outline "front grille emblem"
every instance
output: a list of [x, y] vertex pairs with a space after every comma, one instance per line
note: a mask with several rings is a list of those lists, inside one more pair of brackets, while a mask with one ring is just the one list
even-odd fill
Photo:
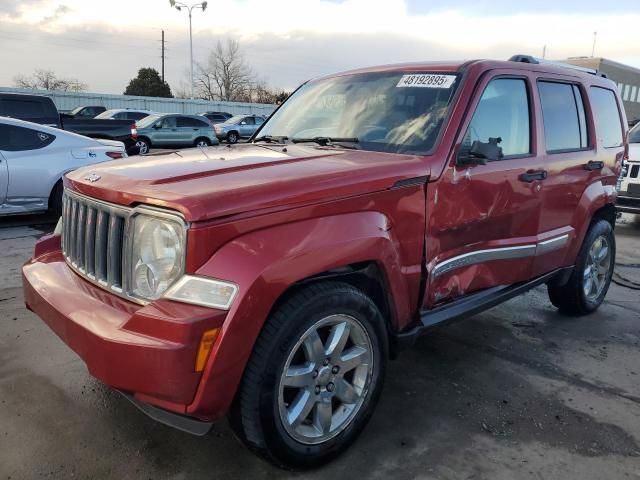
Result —
[[101, 176], [94, 172], [83, 178], [86, 180], [92, 183], [93, 183], [101, 179]]

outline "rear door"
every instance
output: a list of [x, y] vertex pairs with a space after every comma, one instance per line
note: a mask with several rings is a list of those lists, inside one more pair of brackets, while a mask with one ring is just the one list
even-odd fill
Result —
[[577, 231], [584, 221], [584, 212], [580, 212], [580, 203], [587, 188], [613, 172], [617, 157], [622, 155], [624, 149], [620, 115], [614, 92], [600, 87], [587, 87], [575, 81], [545, 74], [537, 80], [543, 127], [542, 131], [544, 168], [547, 174], [544, 184], [540, 222], [538, 231], [540, 245], [533, 268], [533, 275], [537, 276], [566, 265], [567, 252], [577, 239]]
[[13, 206], [36, 210], [47, 208], [47, 202], [53, 185], [57, 180], [56, 175], [61, 166], [61, 155], [52, 144], [56, 139], [55, 135], [34, 129], [10, 125], [0, 125], [0, 147], [3, 159], [9, 179], [6, 191], [5, 202]]
[[[530, 279], [540, 211], [541, 185], [539, 180], [524, 181], [527, 175], [534, 177], [541, 168], [536, 155], [536, 111], [534, 107], [532, 78], [527, 74], [513, 74], [509, 71], [496, 71], [485, 77], [478, 86], [447, 168], [439, 182], [435, 184], [434, 201], [427, 228], [428, 285], [423, 307], [428, 309], [438, 304], [472, 292], [492, 287], [517, 283]], [[490, 138], [498, 139], [504, 155], [500, 160], [474, 165], [459, 165], [457, 159], [467, 155], [473, 141], [488, 142]]]
[[186, 144], [190, 144], [194, 143], [195, 139], [201, 136], [210, 136], [204, 129], [210, 125], [204, 121], [189, 117], [179, 117], [177, 121], [178, 129], [183, 139], [182, 142]]

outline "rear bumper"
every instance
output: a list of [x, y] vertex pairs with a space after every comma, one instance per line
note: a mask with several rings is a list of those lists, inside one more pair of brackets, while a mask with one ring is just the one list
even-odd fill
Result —
[[620, 212], [640, 214], [640, 197], [630, 196], [626, 195], [623, 193], [619, 193], [617, 197], [616, 206], [616, 210]]
[[[35, 313], [72, 349], [82, 358], [91, 374], [107, 385], [130, 394], [137, 399], [183, 415], [194, 398], [201, 376], [194, 368], [197, 349], [204, 330], [222, 326], [227, 312], [163, 300], [142, 307], [115, 296], [85, 281], [67, 266], [60, 250], [60, 237], [49, 236], [36, 245], [36, 255], [23, 266], [23, 283], [26, 306]], [[197, 417], [198, 411], [189, 414]]]

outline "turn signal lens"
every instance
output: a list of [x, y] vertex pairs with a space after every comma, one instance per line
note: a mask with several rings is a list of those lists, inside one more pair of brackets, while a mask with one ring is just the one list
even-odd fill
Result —
[[202, 372], [204, 368], [209, 355], [214, 345], [219, 333], [220, 329], [216, 328], [204, 332], [200, 343], [196, 358], [195, 367], [195, 372]]

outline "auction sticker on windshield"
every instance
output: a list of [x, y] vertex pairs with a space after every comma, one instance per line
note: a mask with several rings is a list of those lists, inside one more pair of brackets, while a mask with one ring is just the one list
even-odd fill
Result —
[[395, 87], [411, 87], [434, 88], [439, 88], [446, 89], [450, 88], [456, 79], [456, 75], [424, 74], [410, 74], [406, 75], [403, 75]]

